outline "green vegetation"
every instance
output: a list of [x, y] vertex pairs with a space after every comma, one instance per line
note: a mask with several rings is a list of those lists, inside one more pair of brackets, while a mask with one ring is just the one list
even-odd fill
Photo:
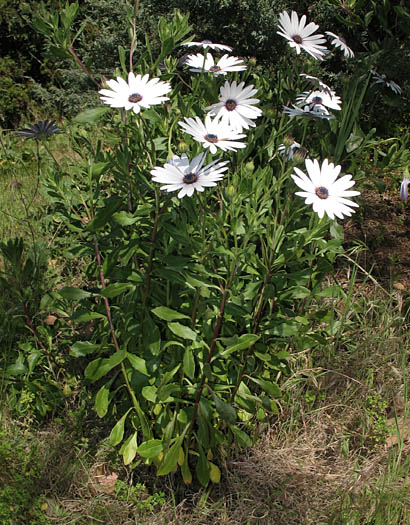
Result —
[[[51, 110], [52, 95], [64, 120], [33, 122], [17, 133], [3, 130], [0, 142], [0, 468], [0, 522], [12, 525], [60, 523], [155, 524], [404, 524], [410, 520], [408, 494], [410, 431], [408, 384], [410, 311], [408, 242], [409, 202], [399, 202], [399, 184], [408, 174], [410, 128], [397, 111], [387, 123], [388, 108], [408, 106], [408, 85], [403, 78], [401, 89], [369, 71], [383, 65], [392, 46], [405, 57], [408, 10], [401, 2], [377, 4], [328, 2], [306, 3], [308, 18], [323, 24], [331, 11], [338, 32], [347, 27], [360, 52], [351, 60], [333, 48], [322, 63], [303, 49], [299, 57], [276, 32], [277, 15], [290, 3], [240, 2], [204, 2], [188, 19], [186, 2], [171, 5], [88, 0], [83, 3], [42, 3], [32, 19], [29, 2], [22, 3], [18, 25], [40, 33], [45, 67], [56, 72], [54, 79], [38, 76], [30, 88], [11, 79], [7, 70], [19, 62], [21, 79], [30, 64], [8, 49], [3, 66], [9, 114], [3, 123], [18, 123], [12, 104], [17, 97], [22, 106], [37, 92], [33, 116]], [[215, 41], [228, 18], [227, 45], [236, 38], [243, 57], [259, 41], [258, 59], [243, 59], [244, 68], [222, 75], [200, 63], [197, 74], [180, 65], [181, 43], [209, 36]], [[258, 100], [248, 104], [248, 124], [224, 130], [217, 119], [204, 131], [197, 132], [209, 109], [235, 81], [254, 88]], [[321, 101], [307, 101], [313, 90], [301, 73], [324, 77], [332, 88], [323, 88]], [[13, 2], [7, 2], [1, 20], [16, 32]], [[221, 104], [233, 126], [238, 94]], [[119, 90], [118, 76], [135, 83]], [[375, 102], [383, 92], [384, 118]], [[97, 88], [104, 87], [106, 100], [99, 100]], [[275, 64], [265, 62], [269, 51]], [[399, 82], [394, 66], [389, 72]]]

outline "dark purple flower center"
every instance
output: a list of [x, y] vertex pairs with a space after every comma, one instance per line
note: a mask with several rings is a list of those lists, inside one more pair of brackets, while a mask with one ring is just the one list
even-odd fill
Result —
[[132, 103], [136, 103], [140, 102], [143, 98], [139, 93], [134, 93], [129, 96], [128, 101]]
[[317, 187], [315, 191], [316, 196], [323, 200], [328, 198], [329, 194], [329, 193], [328, 189], [322, 186], [321, 187]]
[[225, 106], [228, 111], [234, 111], [237, 106], [236, 100], [230, 99], [226, 101]]
[[291, 37], [293, 41], [297, 44], [302, 44], [303, 40], [301, 36], [297, 34], [296, 34]]
[[198, 175], [195, 173], [190, 172], [184, 176], [183, 181], [186, 184], [190, 184], [195, 183], [198, 179]]
[[221, 68], [220, 67], [216, 65], [212, 65], [209, 69], [210, 71], [215, 73], [216, 72], [220, 72], [221, 70]]
[[319, 96], [316, 96], [312, 98], [312, 103], [315, 104], [321, 104], [323, 103], [323, 99]]
[[217, 135], [213, 134], [208, 134], [204, 137], [205, 139], [205, 140], [211, 143], [216, 143], [218, 142], [218, 138]]

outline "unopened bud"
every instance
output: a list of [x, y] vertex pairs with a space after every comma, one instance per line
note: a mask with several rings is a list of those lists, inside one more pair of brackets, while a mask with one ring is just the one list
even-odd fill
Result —
[[189, 149], [189, 148], [188, 144], [184, 141], [181, 140], [178, 144], [177, 148], [180, 153], [184, 153], [188, 151]]
[[273, 107], [269, 108], [264, 111], [264, 115], [266, 115], [266, 117], [270, 119], [274, 119], [276, 115], [276, 111]]
[[293, 145], [295, 141], [294, 137], [291, 135], [290, 134], [286, 134], [283, 140], [283, 142], [286, 148], [287, 148]]
[[253, 56], [249, 58], [249, 64], [252, 65], [256, 65], [257, 61], [256, 57]]
[[297, 163], [303, 163], [307, 155], [308, 151], [306, 148], [302, 147], [301, 147], [295, 151], [293, 155], [293, 160]]
[[225, 190], [225, 196], [230, 199], [231, 199], [235, 196], [236, 192], [236, 190], [235, 186], [231, 184], [232, 185], [227, 186]]
[[248, 173], [253, 173], [254, 171], [255, 165], [254, 167], [254, 163], [251, 159], [251, 161], [248, 161], [245, 165], [245, 171]]

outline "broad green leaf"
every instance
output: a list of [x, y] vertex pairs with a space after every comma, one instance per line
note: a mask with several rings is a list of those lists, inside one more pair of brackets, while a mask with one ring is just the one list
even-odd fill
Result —
[[210, 477], [210, 465], [205, 455], [202, 447], [200, 445], [199, 450], [199, 456], [196, 467], [196, 471], [197, 477], [202, 486], [206, 487], [208, 485]]
[[90, 342], [86, 341], [82, 342], [77, 342], [72, 345], [69, 354], [74, 357], [83, 357], [99, 349], [101, 345], [99, 344], [94, 344]]
[[100, 295], [107, 298], [113, 298], [134, 287], [132, 284], [128, 283], [111, 283], [113, 284], [109, 284], [106, 288], [100, 290]]
[[103, 418], [106, 414], [108, 410], [109, 402], [109, 395], [110, 391], [109, 389], [113, 381], [109, 381], [109, 382], [102, 386], [98, 392], [96, 396], [95, 403], [95, 408], [97, 413], [100, 418]]
[[133, 368], [143, 374], [143, 375], [150, 376], [150, 374], [147, 369], [146, 365], [146, 361], [140, 357], [135, 355], [128, 352], [126, 356], [130, 363]]
[[125, 465], [129, 465], [134, 459], [136, 455], [137, 451], [137, 432], [135, 432], [125, 447], [123, 451], [123, 457], [124, 463]]
[[266, 392], [271, 395], [275, 397], [279, 397], [281, 396], [281, 392], [280, 388], [276, 385], [276, 383], [262, 379], [249, 376], [246, 376], [251, 380], [257, 384]]
[[109, 438], [110, 443], [113, 447], [114, 446], [118, 445], [123, 440], [124, 430], [124, 425], [128, 414], [131, 410], [131, 408], [127, 410], [127, 411], [116, 424], [111, 431]]
[[145, 399], [154, 403], [158, 401], [157, 392], [157, 387], [153, 386], [146, 386], [142, 388], [142, 394]]
[[95, 122], [110, 110], [108, 107], [100, 107], [88, 109], [80, 113], [74, 118], [74, 122], [81, 124], [91, 123]]
[[182, 325], [179, 323], [168, 323], [168, 326], [171, 331], [176, 335], [184, 339], [195, 340], [196, 340], [197, 336], [196, 332], [195, 332], [190, 328], [188, 326]]
[[183, 369], [185, 374], [189, 379], [193, 380], [195, 376], [195, 362], [192, 349], [190, 348], [186, 348], [184, 353], [183, 364]]
[[141, 444], [137, 449], [137, 453], [142, 457], [151, 459], [158, 456], [164, 449], [166, 447], [167, 443], [163, 441], [156, 439], [152, 439]]
[[77, 310], [71, 317], [72, 320], [78, 323], [84, 322], [88, 322], [92, 320], [99, 319], [105, 319], [106, 315], [96, 312], [86, 312], [83, 310]]
[[179, 384], [174, 383], [170, 383], [160, 387], [157, 392], [158, 399], [162, 402], [167, 402], [173, 399], [169, 397], [175, 392], [180, 392], [181, 388]]
[[181, 471], [184, 483], [188, 485], [192, 483], [192, 474], [189, 467], [189, 454], [185, 452], [184, 462], [181, 466]]
[[223, 401], [214, 393], [212, 393], [213, 398], [215, 403], [215, 407], [217, 411], [221, 418], [229, 423], [233, 424], [236, 422], [237, 416], [236, 411], [230, 404]]
[[72, 287], [65, 287], [59, 291], [59, 293], [63, 298], [71, 300], [77, 301], [93, 296], [94, 294], [78, 288]]
[[28, 369], [29, 373], [32, 373], [41, 356], [41, 354], [39, 351], [35, 350], [29, 354], [27, 358]]
[[[236, 351], [247, 349], [254, 344], [261, 336], [254, 334], [244, 334], [239, 337], [236, 337], [235, 340], [230, 343], [219, 355], [225, 357]], [[223, 343], [225, 341], [222, 339]]]
[[209, 474], [210, 480], [214, 483], [219, 483], [221, 478], [221, 472], [218, 466], [211, 462], [209, 462], [210, 470], [209, 469]]
[[253, 442], [249, 435], [237, 427], [232, 425], [230, 427], [235, 436], [240, 447], [251, 447], [253, 444]]
[[121, 226], [127, 226], [131, 225], [135, 223], [139, 220], [139, 217], [135, 217], [131, 214], [130, 213], [123, 210], [124, 211], [117, 212], [113, 214], [113, 220], [118, 224]]
[[171, 309], [164, 306], [163, 306], [152, 309], [152, 313], [153, 313], [158, 317], [166, 321], [173, 321], [177, 319], [189, 319], [189, 316], [183, 314]]
[[111, 370], [122, 362], [125, 358], [127, 353], [125, 348], [118, 352], [113, 353], [109, 358], [99, 358], [89, 363], [85, 370], [85, 377], [92, 381], [96, 381], [104, 376]]
[[9, 376], [15, 376], [23, 374], [27, 372], [28, 371], [26, 366], [22, 362], [18, 362], [11, 365], [7, 367], [6, 371], [6, 375]]
[[172, 470], [174, 470], [177, 465], [178, 460], [179, 456], [179, 451], [182, 445], [185, 434], [185, 432], [180, 435], [166, 453], [162, 462], [157, 471], [157, 476], [165, 475], [169, 474]]

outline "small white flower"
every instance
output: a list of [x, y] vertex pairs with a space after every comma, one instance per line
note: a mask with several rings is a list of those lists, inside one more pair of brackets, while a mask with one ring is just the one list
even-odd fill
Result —
[[313, 35], [312, 33], [317, 30], [319, 26], [312, 22], [305, 26], [307, 16], [303, 15], [299, 22], [297, 13], [293, 10], [290, 17], [287, 12], [283, 11], [279, 16], [279, 30], [277, 33], [287, 39], [290, 47], [295, 48], [298, 55], [299, 55], [302, 48], [304, 50], [309, 54], [316, 59], [322, 60], [323, 56], [328, 52], [326, 47], [322, 45], [326, 40], [322, 34]]
[[302, 147], [301, 146], [298, 142], [294, 141], [290, 146], [286, 146], [285, 144], [280, 144], [278, 148], [279, 153], [283, 156], [286, 156], [287, 160], [293, 161], [295, 151]]
[[388, 87], [394, 92], [400, 95], [402, 90], [401, 91], [401, 87], [398, 84], [391, 80], [387, 80], [386, 75], [382, 74], [381, 75], [372, 69], [371, 72], [373, 76], [373, 81], [372, 85], [374, 85], [380, 83], [384, 84]]
[[205, 187], [209, 187], [216, 186], [216, 182], [222, 179], [227, 168], [228, 161], [214, 161], [204, 167], [203, 164], [207, 153], [200, 153], [190, 162], [186, 154], [184, 154], [180, 157], [174, 156], [172, 160], [164, 165], [164, 167], [155, 167], [151, 172], [154, 181], [163, 184], [160, 189], [168, 192], [179, 191], [178, 198], [182, 198], [186, 195], [190, 197], [193, 195], [194, 191], [203, 192]]
[[170, 98], [162, 96], [171, 91], [171, 85], [156, 78], [149, 80], [149, 75], [135, 75], [131, 71], [128, 76], [128, 83], [122, 78], [117, 76], [117, 80], [108, 80], [107, 85], [112, 89], [102, 89], [98, 92], [103, 96], [100, 97], [103, 102], [108, 105], [115, 108], [124, 108], [126, 111], [132, 109], [137, 115], [141, 108], [148, 108], [152, 105], [157, 105]]
[[325, 158], [321, 168], [317, 160], [306, 159], [305, 164], [309, 177], [303, 171], [296, 167], [294, 169], [296, 173], [291, 175], [294, 181], [303, 191], [294, 193], [306, 199], [304, 204], [313, 205], [313, 210], [318, 214], [319, 218], [323, 217], [325, 213], [332, 219], [336, 217], [343, 219], [344, 215], [350, 216], [356, 211], [351, 207], [359, 207], [356, 203], [347, 198], [361, 194], [360, 192], [349, 190], [354, 184], [351, 175], [345, 175], [337, 180], [341, 170], [341, 166], [335, 166]]
[[325, 106], [317, 105], [312, 106], [306, 105], [303, 108], [299, 106], [293, 105], [293, 109], [287, 106], [284, 106], [284, 113], [290, 116], [298, 116], [318, 118], [330, 120], [336, 118], [331, 114], [329, 113]]
[[232, 51], [232, 47], [222, 44], [214, 43], [209, 40], [204, 40], [200, 42], [197, 42], [193, 41], [181, 44], [181, 45], [190, 47], [197, 46], [195, 47], [200, 47], [204, 49], [209, 48], [213, 50], [224, 50], [230, 52]]
[[298, 107], [307, 105], [311, 108], [318, 106], [325, 107], [336, 110], [340, 110], [341, 99], [332, 90], [330, 94], [324, 91], [317, 90], [310, 92], [304, 92], [296, 97]]
[[186, 59], [185, 64], [191, 68], [190, 71], [196, 73], [207, 72], [211, 73], [215, 76], [221, 75], [225, 75], [229, 72], [246, 70], [246, 66], [240, 58], [230, 56], [226, 54], [221, 57], [216, 64], [213, 57], [209, 52], [205, 56], [201, 54], [191, 55]]
[[354, 53], [351, 49], [351, 48], [347, 46], [346, 42], [343, 37], [341, 37], [329, 31], [324, 32], [330, 37], [329, 39], [332, 45], [336, 47], [340, 47], [340, 48], [344, 53], [344, 55], [348, 58], [352, 58], [354, 57]]
[[300, 73], [302, 74], [298, 75], [304, 78], [311, 83], [314, 87], [319, 88], [319, 90], [323, 91], [331, 95], [332, 91], [330, 87], [317, 77], [313, 76], [304, 73]]
[[244, 129], [248, 129], [257, 125], [252, 121], [258, 117], [263, 113], [260, 109], [253, 106], [260, 101], [256, 98], [250, 98], [258, 92], [253, 85], [248, 86], [244, 88], [244, 82], [241, 82], [238, 86], [235, 80], [230, 85], [227, 80], [224, 86], [220, 86], [220, 95], [219, 102], [204, 109], [209, 110], [211, 115], [215, 115], [234, 130], [240, 132]]
[[212, 119], [208, 113], [205, 118], [205, 124], [201, 121], [199, 117], [191, 118], [184, 117], [185, 122], [180, 121], [179, 124], [184, 130], [188, 134], [192, 135], [195, 140], [202, 143], [204, 148], [209, 148], [211, 154], [216, 153], [218, 147], [224, 151], [230, 150], [233, 151], [241, 148], [245, 148], [246, 144], [239, 141], [241, 139], [245, 137], [245, 134], [239, 134], [225, 123], [216, 118]]
[[404, 177], [402, 182], [401, 184], [400, 195], [400, 199], [404, 201], [407, 201], [408, 197], [408, 186], [410, 183], [410, 179]]

